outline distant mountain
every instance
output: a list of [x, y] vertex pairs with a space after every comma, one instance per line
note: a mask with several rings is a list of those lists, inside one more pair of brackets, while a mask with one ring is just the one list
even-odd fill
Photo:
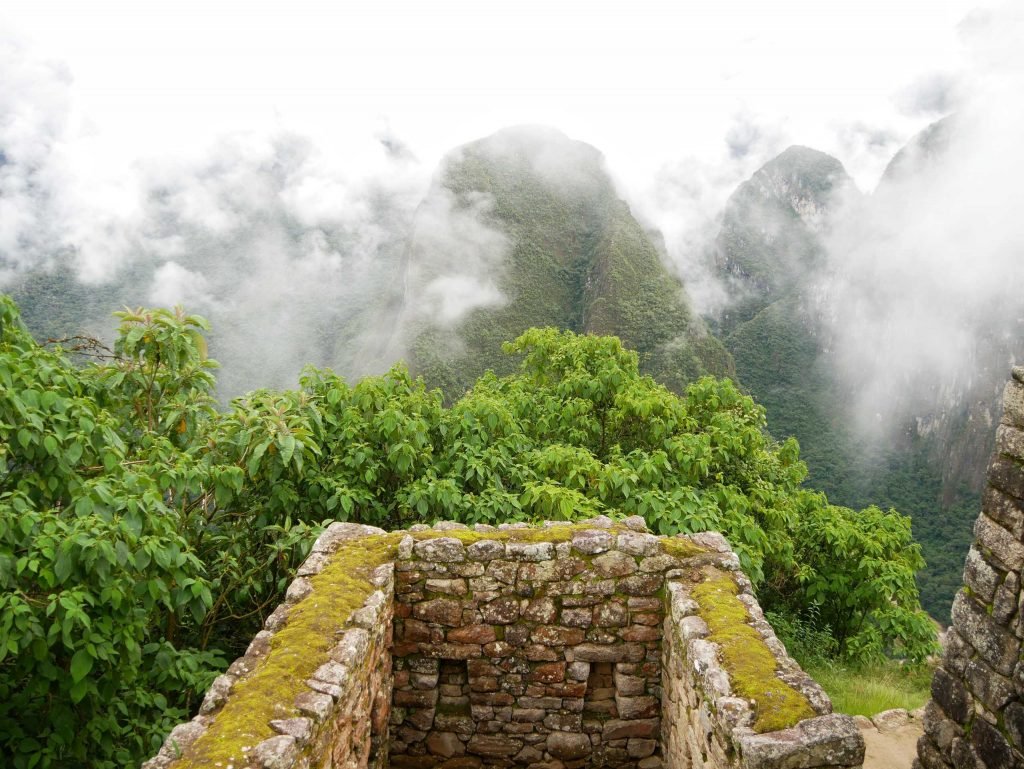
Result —
[[951, 124], [948, 118], [926, 129], [895, 156], [870, 200], [857, 193], [838, 160], [807, 148], [791, 147], [745, 181], [729, 199], [716, 243], [715, 260], [720, 277], [730, 285], [735, 301], [720, 318], [709, 320], [734, 358], [738, 379], [767, 410], [769, 430], [778, 437], [796, 435], [810, 471], [809, 484], [826, 492], [833, 503], [859, 508], [872, 503], [896, 508], [910, 516], [929, 565], [921, 579], [922, 603], [937, 619], [947, 619], [950, 601], [958, 585], [993, 438], [993, 425], [998, 413], [998, 398], [1017, 340], [993, 332], [978, 338], [969, 381], [938, 383], [930, 403], [901, 403], [897, 409], [905, 419], [870, 439], [853, 426], [849, 405], [864, 382], [857, 381], [838, 365], [829, 322], [831, 303], [845, 301], [848, 297], [826, 295], [829, 268], [825, 251], [829, 230], [837, 216], [859, 216], [865, 205], [887, 206], [890, 196], [905, 198], [904, 181], [929, 170], [948, 146]]
[[804, 289], [808, 275], [820, 267], [823, 253], [819, 235], [828, 225], [830, 212], [841, 197], [858, 194], [841, 162], [826, 154], [803, 146], [791, 146], [760, 169], [734, 192], [727, 203], [716, 245], [716, 266], [720, 276], [728, 284], [733, 300], [721, 320], [721, 332], [726, 335], [739, 324], [749, 320], [767, 306]]
[[640, 354], [642, 369], [676, 390], [702, 374], [733, 375], [732, 359], [691, 308], [683, 286], [664, 266], [655, 243], [619, 197], [596, 149], [552, 129], [520, 127], [507, 129], [460, 148], [446, 158], [414, 224], [404, 278], [405, 298], [394, 333], [408, 352], [412, 367], [452, 396], [461, 392], [487, 369], [507, 373], [516, 363], [500, 352], [500, 343], [533, 326], [554, 326], [583, 333], [615, 334]]

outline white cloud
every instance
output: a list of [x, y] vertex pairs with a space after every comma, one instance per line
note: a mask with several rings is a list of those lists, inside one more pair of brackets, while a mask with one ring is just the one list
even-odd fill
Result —
[[[205, 287], [187, 298], [211, 312], [222, 343], [250, 347], [236, 356], [251, 384], [268, 383], [298, 361], [331, 362], [353, 372], [381, 367], [368, 343], [358, 362], [332, 352], [320, 331], [329, 319], [354, 334], [354, 316], [392, 291], [399, 243], [444, 151], [509, 124], [550, 124], [598, 148], [635, 213], [664, 232], [670, 261], [706, 308], [723, 298], [697, 271], [700, 252], [730, 191], [790, 142], [839, 155], [862, 189], [872, 189], [891, 151], [930, 120], [945, 91], [924, 88], [931, 73], [946, 73], [958, 83], [966, 67], [999, 69], [1006, 56], [963, 52], [955, 26], [970, 6], [921, 0], [776, 0], [700, 0], [694, 3], [503, 0], [489, 3], [374, 0], [329, 4], [303, 0], [244, 3], [234, 0], [96, 0], [9, 0], [0, 11], [0, 27], [19, 36], [0, 44], [0, 148], [7, 162], [0, 167], [0, 282], [62, 250], [74, 254], [82, 279], [100, 284], [130, 267], [141, 271], [139, 292], [150, 292], [161, 269], [168, 285]], [[483, 228], [447, 216], [460, 263], [424, 281], [424, 304], [453, 319], [480, 302], [499, 301], [491, 271], [504, 246]], [[963, 28], [978, 29], [982, 13]]]

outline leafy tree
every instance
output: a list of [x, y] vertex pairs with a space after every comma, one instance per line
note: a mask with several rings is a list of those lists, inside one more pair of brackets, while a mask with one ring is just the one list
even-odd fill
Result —
[[62, 350], [39, 347], [27, 334], [10, 299], [0, 298], [0, 736], [0, 748], [15, 767], [127, 766], [152, 752], [169, 725], [185, 717], [213, 676], [238, 652], [276, 603], [320, 526], [333, 518], [393, 527], [436, 518], [475, 522], [577, 518], [598, 513], [642, 515], [661, 533], [721, 530], [729, 537], [767, 607], [834, 633], [844, 654], [865, 657], [887, 651], [918, 659], [930, 650], [933, 633], [918, 606], [912, 575], [921, 564], [905, 518], [873, 508], [858, 513], [829, 506], [823, 496], [801, 487], [805, 472], [795, 440], [776, 444], [765, 433], [765, 412], [727, 380], [701, 379], [679, 397], [638, 372], [638, 358], [616, 339], [534, 328], [504, 348], [522, 361], [515, 376], [485, 375], [452, 407], [401, 367], [350, 386], [330, 371], [306, 370], [297, 391], [254, 391], [219, 413], [212, 403], [214, 365], [205, 357], [202, 319], [164, 310], [122, 312], [118, 340], [107, 356], [76, 367]]
[[180, 453], [152, 428], [165, 424], [164, 414], [150, 426], [145, 411], [128, 416], [100, 405], [109, 398], [100, 378], [75, 368], [61, 352], [41, 348], [29, 337], [9, 299], [0, 298], [0, 615], [0, 749], [15, 767], [84, 765], [103, 766], [125, 765], [151, 749], [164, 731], [188, 712], [188, 698], [167, 693], [202, 691], [222, 659], [173, 643], [174, 618], [184, 615], [201, 617], [212, 599], [205, 570], [181, 530], [169, 501], [188, 495], [188, 469], [174, 460]]

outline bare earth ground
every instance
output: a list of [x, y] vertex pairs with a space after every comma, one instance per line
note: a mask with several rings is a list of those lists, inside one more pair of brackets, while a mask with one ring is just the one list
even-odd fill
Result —
[[873, 727], [862, 729], [866, 747], [864, 769], [910, 769], [916, 754], [916, 744], [923, 731], [920, 720], [914, 720], [894, 730], [882, 732]]

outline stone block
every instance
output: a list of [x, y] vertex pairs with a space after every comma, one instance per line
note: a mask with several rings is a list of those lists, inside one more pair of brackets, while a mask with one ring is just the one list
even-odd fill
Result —
[[305, 745], [313, 737], [314, 722], [309, 718], [301, 718], [278, 719], [272, 720], [268, 723], [272, 729], [279, 734], [293, 737], [299, 747]]
[[566, 666], [566, 662], [553, 662], [537, 665], [529, 675], [529, 680], [548, 684], [561, 682], [565, 680]]
[[596, 529], [587, 529], [573, 533], [572, 541], [572, 548], [581, 553], [589, 555], [594, 555], [606, 552], [611, 548], [614, 542], [613, 535], [607, 531]]
[[281, 735], [261, 741], [251, 752], [251, 763], [260, 769], [292, 769], [294, 763], [298, 756], [299, 748], [295, 738], [289, 735]]
[[1024, 539], [1024, 502], [1015, 499], [990, 486], [984, 492], [982, 500], [982, 507], [986, 515], [1009, 531], [1018, 540]]
[[558, 613], [557, 607], [553, 599], [549, 598], [541, 598], [530, 601], [522, 612], [523, 619], [533, 622], [544, 624], [551, 624], [556, 621]]
[[522, 542], [510, 541], [506, 543], [506, 553], [508, 558], [517, 561], [537, 562], [551, 560], [555, 557], [554, 543], [548, 542]]
[[484, 622], [492, 624], [503, 625], [513, 624], [520, 616], [520, 602], [513, 597], [502, 597], [489, 602], [480, 607], [481, 616]]
[[1024, 750], [1024, 704], [1018, 701], [1006, 705], [1003, 715], [1006, 734], [1014, 747], [1019, 751]]
[[908, 724], [910, 720], [910, 716], [907, 710], [902, 708], [895, 708], [880, 712], [871, 718], [871, 722], [879, 732], [889, 732], [894, 731]]
[[487, 644], [497, 640], [495, 629], [492, 625], [486, 624], [475, 624], [454, 628], [448, 631], [447, 635], [447, 639], [450, 643], [463, 644]]
[[1006, 425], [1001, 425], [996, 428], [995, 449], [996, 453], [1001, 454], [1009, 458], [1014, 458], [1018, 460], [1024, 460], [1024, 430]]
[[652, 595], [660, 590], [663, 584], [664, 578], [662, 574], [654, 573], [638, 574], [626, 577], [620, 580], [618, 586], [619, 591], [630, 596], [645, 596]]
[[466, 580], [461, 578], [453, 579], [438, 579], [427, 579], [425, 587], [426, 591], [432, 593], [441, 593], [453, 595], [466, 595], [468, 591]]
[[462, 602], [456, 599], [438, 598], [413, 604], [413, 616], [424, 621], [455, 627], [462, 624], [463, 607]]
[[1002, 574], [990, 565], [976, 548], [972, 546], [969, 551], [965, 561], [964, 574], [964, 582], [978, 599], [986, 604], [991, 602], [996, 590], [1002, 579]]
[[619, 635], [623, 640], [633, 642], [651, 642], [660, 640], [662, 636], [661, 628], [642, 625], [632, 625], [619, 631]]
[[646, 678], [639, 676], [620, 673], [617, 669], [613, 676], [614, 683], [616, 691], [625, 696], [634, 696], [643, 695], [646, 690]]
[[469, 740], [466, 747], [469, 753], [487, 758], [498, 758], [515, 756], [522, 748], [524, 743], [522, 739], [499, 735], [482, 735], [476, 734]]
[[997, 625], [985, 609], [961, 591], [956, 595], [951, 612], [953, 623], [961, 637], [975, 649], [978, 653], [996, 672], [1007, 676], [1012, 674], [1020, 649], [1021, 642], [1004, 628]]
[[933, 700], [939, 705], [946, 716], [959, 724], [965, 724], [968, 718], [973, 711], [973, 702], [966, 689], [961, 682], [941, 667], [935, 670], [932, 681], [931, 692]]
[[863, 737], [852, 718], [846, 715], [833, 714], [805, 720], [790, 729], [762, 734], [749, 734], [738, 737], [744, 769], [811, 769], [815, 767], [856, 767], [862, 764], [865, 750]]
[[635, 738], [656, 739], [659, 733], [661, 721], [657, 718], [631, 720], [611, 719], [604, 723], [602, 731], [602, 741], [607, 742], [611, 740]]
[[1020, 381], [1012, 380], [1006, 384], [1003, 394], [1003, 409], [1002, 424], [1024, 429], [1024, 385]]
[[627, 576], [637, 571], [638, 567], [635, 558], [619, 551], [610, 551], [593, 559], [592, 565], [595, 571], [604, 578]]
[[533, 630], [530, 637], [532, 642], [547, 646], [570, 646], [582, 643], [585, 637], [584, 630], [577, 628], [569, 628], [556, 625], [546, 625], [537, 627]]
[[971, 743], [978, 756], [983, 760], [986, 769], [1014, 769], [1019, 765], [1015, 762], [1010, 746], [1005, 738], [997, 729], [986, 720], [979, 718], [974, 721], [971, 733]]
[[1024, 471], [1019, 460], [1012, 459], [1002, 456], [995, 456], [988, 466], [988, 481], [990, 485], [1013, 497], [1020, 499], [1024, 498]]
[[554, 731], [575, 732], [580, 732], [582, 728], [582, 716], [576, 713], [571, 713], [561, 712], [548, 714], [543, 720], [543, 724], [546, 728]]
[[593, 622], [598, 627], [604, 628], [625, 626], [628, 622], [629, 613], [625, 603], [618, 601], [610, 601], [597, 605], [593, 611]]
[[561, 612], [561, 616], [560, 620], [562, 624], [568, 627], [586, 628], [591, 627], [593, 615], [593, 610], [589, 608], [564, 608]]
[[459, 539], [452, 537], [442, 537], [417, 541], [414, 546], [414, 552], [420, 559], [433, 563], [455, 563], [464, 561], [466, 557], [466, 548]]
[[649, 533], [633, 532], [624, 532], [618, 535], [616, 542], [617, 549], [629, 555], [639, 557], [646, 557], [659, 555], [662, 551], [660, 538]]
[[546, 737], [545, 745], [546, 751], [556, 758], [565, 760], [583, 759], [591, 754], [591, 741], [585, 734], [562, 731], [554, 731]]
[[640, 661], [644, 655], [644, 647], [633, 644], [611, 644], [607, 645], [591, 644], [580, 644], [571, 650], [567, 650], [567, 654], [572, 653], [573, 661], [596, 662]]
[[624, 696], [616, 695], [615, 700], [618, 713], [621, 719], [642, 719], [656, 716], [660, 708], [657, 700], [651, 696]]
[[925, 707], [923, 719], [923, 728], [925, 733], [939, 749], [948, 755], [951, 748], [952, 740], [961, 733], [959, 726], [952, 720], [945, 715], [943, 711], [935, 701], [929, 700]]

